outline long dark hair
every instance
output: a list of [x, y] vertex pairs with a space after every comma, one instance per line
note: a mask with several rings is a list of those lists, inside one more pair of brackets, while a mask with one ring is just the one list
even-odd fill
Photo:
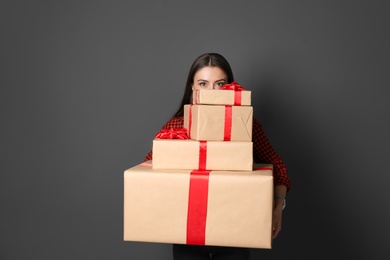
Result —
[[217, 67], [221, 69], [226, 73], [227, 77], [227, 83], [232, 83], [234, 80], [233, 74], [230, 65], [226, 59], [221, 55], [217, 53], [206, 53], [199, 56], [193, 63], [189, 71], [186, 83], [184, 94], [180, 105], [177, 111], [174, 115], [174, 117], [183, 116], [184, 104], [190, 104], [192, 99], [192, 88], [194, 76], [197, 71], [205, 67], [209, 66], [213, 67]]

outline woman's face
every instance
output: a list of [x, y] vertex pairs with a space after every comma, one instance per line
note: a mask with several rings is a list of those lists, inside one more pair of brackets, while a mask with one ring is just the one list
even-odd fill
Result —
[[215, 67], [207, 66], [208, 67], [204, 67], [196, 72], [194, 76], [194, 82], [192, 88], [193, 90], [200, 89], [218, 89], [224, 85], [227, 84], [227, 76], [225, 72], [221, 69], [219, 67]]

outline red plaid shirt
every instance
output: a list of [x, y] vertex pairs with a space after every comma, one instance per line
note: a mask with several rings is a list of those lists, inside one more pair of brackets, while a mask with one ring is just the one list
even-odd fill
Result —
[[[274, 185], [285, 185], [287, 188], [287, 192], [289, 192], [291, 183], [287, 173], [286, 167], [278, 153], [274, 150], [263, 130], [261, 124], [255, 119], [253, 119], [253, 129], [252, 133], [253, 151], [253, 158], [255, 163], [262, 163], [273, 164], [274, 168]], [[163, 126], [162, 129], [178, 128], [182, 128], [184, 124], [184, 119], [183, 115], [178, 117], [174, 117]], [[145, 161], [152, 160], [152, 151], [150, 151], [145, 158]]]

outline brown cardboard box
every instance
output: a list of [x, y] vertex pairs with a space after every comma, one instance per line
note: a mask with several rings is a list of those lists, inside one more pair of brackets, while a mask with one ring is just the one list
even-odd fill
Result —
[[149, 162], [127, 169], [124, 173], [124, 241], [131, 241], [187, 244], [191, 244], [192, 236], [204, 236], [203, 244], [208, 245], [259, 248], [272, 248], [272, 234], [273, 185], [272, 165], [254, 165], [254, 169], [263, 168], [263, 170], [249, 171], [211, 171], [208, 176], [206, 190], [207, 197], [203, 206], [206, 211], [204, 218], [194, 220], [206, 223], [201, 232], [191, 234], [191, 230], [196, 227], [190, 226], [189, 215], [195, 213], [190, 210], [189, 205], [198, 198], [189, 191], [194, 188], [191, 170], [155, 170], [149, 165], [153, 162]]
[[[198, 89], [193, 91], [193, 104], [217, 105], [235, 105], [235, 90], [226, 90], [204, 89]], [[251, 91], [247, 90], [243, 90], [245, 91], [240, 91], [241, 94], [240, 105], [245, 106], [251, 106]]]
[[[210, 105], [184, 105], [184, 126], [188, 131], [189, 138], [196, 140], [219, 141], [252, 141], [253, 108], [252, 106], [230, 106], [231, 112], [230, 131], [227, 123], [229, 119], [226, 117], [228, 106]], [[229, 139], [226, 139], [226, 135], [229, 135]]]
[[[176, 139], [154, 139], [152, 147], [153, 157], [153, 169], [187, 169], [191, 170], [195, 169], [216, 170], [236, 170], [251, 171], [253, 166], [253, 142], [231, 142], [209, 141], [205, 142], [188, 139], [184, 140]], [[201, 149], [202, 144], [206, 145], [206, 149]]]

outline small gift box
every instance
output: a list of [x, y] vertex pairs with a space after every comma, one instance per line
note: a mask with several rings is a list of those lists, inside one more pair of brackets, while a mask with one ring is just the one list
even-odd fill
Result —
[[251, 106], [251, 91], [244, 88], [235, 82], [230, 83], [232, 84], [227, 84], [223, 86], [219, 89], [197, 89], [192, 92], [192, 104], [199, 105], [220, 105], [243, 106]]
[[198, 141], [189, 139], [185, 140], [173, 139], [159, 139], [157, 138], [153, 140], [152, 150], [153, 154], [153, 169], [189, 169], [212, 170], [234, 170], [251, 171], [253, 166], [253, 142]]
[[188, 135], [190, 139], [212, 141], [252, 141], [253, 108], [252, 106], [231, 106], [209, 105], [184, 105], [184, 126], [188, 131]]
[[210, 89], [198, 89], [193, 91], [193, 95], [192, 104], [218, 105], [251, 106], [251, 91], [245, 89], [235, 82], [230, 83], [232, 84], [227, 84], [223, 86], [218, 90]]
[[152, 161], [148, 161], [124, 171], [124, 241], [131, 241], [168, 243], [259, 248], [271, 248], [272, 244], [273, 173], [272, 165], [266, 164], [253, 164], [254, 171], [205, 171], [183, 170], [156, 170], [151, 167]]

